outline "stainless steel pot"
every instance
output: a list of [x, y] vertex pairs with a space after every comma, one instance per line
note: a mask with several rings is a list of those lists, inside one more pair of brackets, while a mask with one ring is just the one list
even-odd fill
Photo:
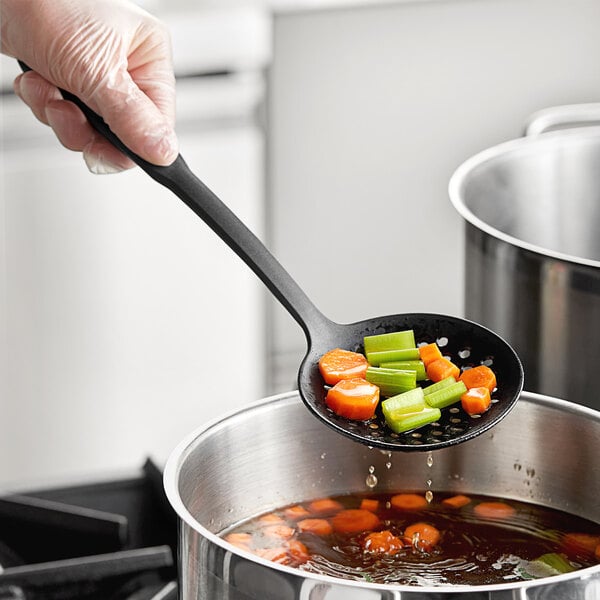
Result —
[[433, 466], [429, 468], [424, 453], [393, 453], [389, 470], [386, 466], [388, 455], [344, 438], [312, 417], [294, 392], [267, 399], [206, 426], [181, 443], [169, 459], [164, 475], [166, 492], [180, 519], [180, 599], [189, 600], [454, 600], [461, 598], [472, 600], [597, 600], [600, 596], [600, 565], [566, 575], [526, 582], [472, 587], [418, 587], [378, 585], [319, 576], [271, 563], [235, 548], [216, 535], [225, 528], [254, 515], [301, 500], [356, 491], [367, 491], [365, 481], [370, 465], [375, 467], [379, 490], [424, 489], [426, 480], [431, 478], [433, 490], [495, 495], [543, 504], [600, 522], [600, 477], [597, 466], [600, 431], [600, 413], [585, 407], [525, 392], [513, 410], [501, 423], [475, 440], [433, 452]]
[[596, 381], [597, 364], [600, 348], [600, 126], [579, 127], [544, 133], [549, 129], [575, 123], [600, 123], [600, 104], [557, 107], [536, 113], [530, 120], [525, 137], [489, 149], [466, 161], [453, 175], [449, 189], [451, 201], [466, 221], [465, 278], [465, 316], [498, 332], [515, 348], [524, 365], [526, 389], [563, 398], [595, 408], [600, 408], [600, 395]]

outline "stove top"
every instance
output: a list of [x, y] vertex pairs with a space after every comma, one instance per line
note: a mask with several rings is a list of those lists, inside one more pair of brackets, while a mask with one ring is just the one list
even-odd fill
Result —
[[174, 600], [177, 596], [175, 556], [177, 532], [176, 517], [167, 500], [162, 487], [162, 473], [152, 461], [147, 460], [138, 477], [0, 496], [0, 600]]

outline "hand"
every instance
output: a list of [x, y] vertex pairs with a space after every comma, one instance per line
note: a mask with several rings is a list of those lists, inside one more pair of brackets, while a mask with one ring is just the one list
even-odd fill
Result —
[[71, 92], [104, 118], [112, 130], [128, 148], [149, 162], [166, 166], [177, 158], [177, 141], [174, 131], [175, 89], [169, 33], [159, 21], [126, 0], [0, 0], [1, 46], [2, 52], [23, 61], [33, 70], [18, 76], [14, 85], [16, 94], [28, 105], [39, 120], [51, 127], [62, 144], [71, 150], [82, 151], [88, 168], [95, 173], [115, 172], [132, 167], [133, 163], [93, 130], [79, 109], [73, 104], [62, 99], [58, 87]]

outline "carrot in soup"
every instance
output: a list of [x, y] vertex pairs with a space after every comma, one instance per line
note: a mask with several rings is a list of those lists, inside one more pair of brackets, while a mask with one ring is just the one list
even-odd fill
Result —
[[280, 516], [274, 513], [270, 513], [260, 516], [258, 520], [259, 524], [267, 526], [270, 525], [285, 524], [285, 520]]
[[418, 347], [421, 362], [422, 361], [426, 367], [432, 362], [438, 359], [443, 357], [443, 356], [436, 342]]
[[595, 557], [598, 562], [600, 562], [600, 543], [596, 546], [595, 551]]
[[294, 528], [287, 525], [281, 524], [277, 524], [266, 526], [262, 531], [263, 535], [273, 538], [280, 539], [291, 539], [295, 532]]
[[395, 508], [403, 510], [418, 510], [427, 507], [428, 503], [425, 497], [417, 494], [398, 494], [391, 497], [390, 501], [392, 506]]
[[489, 502], [481, 502], [474, 507], [474, 511], [476, 515], [482, 518], [501, 519], [506, 519], [512, 517], [516, 512], [513, 507], [503, 502], [497, 502], [491, 501]]
[[370, 533], [364, 540], [363, 545], [364, 551], [374, 554], [379, 554], [394, 555], [405, 545], [400, 538], [396, 536], [389, 530], [382, 531]]
[[310, 558], [310, 554], [306, 546], [301, 542], [297, 540], [291, 540], [287, 542], [287, 546], [289, 555], [293, 561], [297, 564], [303, 564], [307, 562]]
[[600, 536], [583, 533], [569, 533], [563, 536], [562, 545], [566, 553], [571, 556], [575, 556], [580, 555], [589, 557], [590, 556], [594, 556], [597, 548], [600, 543]]
[[341, 533], [357, 533], [365, 531], [371, 531], [377, 528], [381, 524], [379, 519], [372, 511], [357, 509], [348, 509], [338, 512], [331, 520], [334, 531]]
[[441, 537], [441, 535], [438, 529], [432, 525], [422, 522], [418, 522], [406, 528], [404, 533], [406, 537], [412, 541], [412, 545], [417, 549], [427, 552], [431, 551], [438, 543]]
[[368, 364], [366, 357], [358, 353], [336, 348], [324, 354], [319, 361], [319, 368], [325, 382], [330, 385], [334, 385], [342, 380], [356, 378], [364, 378]]
[[336, 414], [343, 417], [355, 420], [366, 420], [370, 419], [374, 416], [376, 408], [379, 402], [379, 388], [363, 379], [355, 378], [354, 379], [342, 380], [327, 392], [326, 399], [327, 406]]
[[308, 506], [310, 513], [315, 514], [330, 514], [338, 511], [343, 509], [343, 505], [339, 502], [330, 498], [322, 498], [310, 502]]
[[254, 550], [254, 554], [266, 560], [282, 564], [286, 564], [289, 560], [288, 550], [284, 547], [275, 547], [271, 548], [258, 548]]
[[224, 539], [228, 542], [237, 547], [244, 550], [250, 550], [252, 547], [252, 535], [248, 533], [231, 533], [226, 535]]
[[303, 532], [313, 533], [313, 534], [321, 536], [325, 536], [330, 534], [333, 532], [333, 528], [329, 521], [325, 519], [319, 518], [310, 518], [308, 519], [303, 519], [297, 523], [298, 529]]
[[361, 501], [360, 508], [364, 510], [368, 510], [372, 512], [376, 512], [378, 509], [379, 505], [379, 501], [375, 499], [373, 499], [363, 498]]
[[445, 499], [441, 501], [444, 505], [449, 506], [453, 508], [460, 508], [465, 506], [469, 504], [471, 500], [468, 496], [459, 494]]
[[437, 382], [448, 377], [453, 377], [457, 380], [460, 374], [460, 368], [446, 358], [442, 357], [432, 361], [426, 368], [427, 376], [432, 382]]
[[475, 387], [468, 389], [465, 393], [461, 395], [461, 405], [464, 411], [471, 415], [482, 414], [487, 411], [491, 404], [491, 398], [489, 389], [486, 387]]
[[466, 370], [460, 375], [459, 379], [465, 383], [466, 387], [470, 389], [473, 388], [486, 387], [490, 393], [493, 392], [497, 385], [495, 373], [487, 366], [481, 365]]
[[297, 505], [295, 506], [289, 507], [284, 510], [285, 517], [291, 520], [295, 520], [299, 519], [304, 518], [310, 515], [309, 511], [301, 505]]

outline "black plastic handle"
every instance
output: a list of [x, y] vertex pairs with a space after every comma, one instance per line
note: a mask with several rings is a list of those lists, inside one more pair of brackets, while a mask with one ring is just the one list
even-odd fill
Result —
[[[74, 103], [80, 108], [92, 126], [97, 131], [159, 183], [170, 190], [177, 196], [209, 226], [255, 273], [292, 316], [301, 325], [310, 343], [316, 333], [324, 329], [330, 329], [337, 326], [320, 312], [295, 281], [250, 229], [196, 176], [192, 172], [181, 155], [169, 166], [158, 166], [148, 162], [127, 148], [113, 132], [102, 118], [72, 93], [60, 90], [65, 99]], [[31, 70], [26, 64], [18, 61], [23, 71]]]

